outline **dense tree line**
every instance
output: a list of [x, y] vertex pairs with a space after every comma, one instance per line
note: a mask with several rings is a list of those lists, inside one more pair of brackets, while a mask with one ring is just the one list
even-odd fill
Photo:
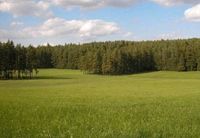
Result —
[[174, 71], [200, 71], [200, 39], [188, 39], [186, 40], [172, 40], [150, 41], [135, 42], [131, 41], [97, 42], [82, 44], [69, 44], [54, 46], [49, 45], [45, 46], [31, 47], [33, 46], [25, 47], [18, 45], [14, 46], [13, 42], [9, 41], [6, 43], [0, 43], [0, 78], [13, 78], [14, 75], [18, 78], [22, 78], [28, 76], [31, 78], [34, 69], [37, 73], [37, 68], [54, 68], [75, 69], [79, 69], [87, 73], [104, 74], [108, 74], [112, 75], [117, 74], [127, 74], [144, 72], [165, 70]]
[[186, 40], [172, 40], [150, 41], [137, 42], [129, 41], [101, 42], [96, 42], [84, 44], [80, 45], [70, 44], [63, 46], [59, 46], [53, 47], [51, 61], [52, 59], [52, 66], [58, 68], [76, 69], [80, 69], [88, 73], [103, 74], [127, 74], [144, 72], [153, 71], [159, 71], [163, 70], [172, 71], [200, 71], [200, 39], [188, 39]]
[[32, 78], [33, 74], [33, 71], [38, 72], [37, 70], [37, 66], [38, 62], [37, 61], [38, 59], [36, 55], [36, 50], [35, 48], [31, 46], [27, 47], [26, 48], [20, 45], [18, 45], [14, 46], [14, 43], [11, 41], [9, 41], [5, 43], [0, 43], [0, 79], [17, 79]]

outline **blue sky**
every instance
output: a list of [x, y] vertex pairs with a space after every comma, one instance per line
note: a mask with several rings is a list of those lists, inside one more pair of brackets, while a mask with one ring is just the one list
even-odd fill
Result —
[[35, 45], [48, 43], [52, 44], [75, 43], [81, 43], [95, 41], [118, 40], [131, 40], [135, 41], [142, 40], [151, 40], [168, 39], [187, 38], [200, 37], [200, 4], [199, 0], [142, 0], [87, 0], [48, 0], [0, 0], [0, 41], [6, 41], [9, 39], [13, 40], [17, 43], [21, 43], [26, 45], [31, 44]]

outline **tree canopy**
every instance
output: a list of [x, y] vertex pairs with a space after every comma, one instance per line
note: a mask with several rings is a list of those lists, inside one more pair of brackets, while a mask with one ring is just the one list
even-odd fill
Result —
[[171, 40], [149, 41], [133, 42], [135, 41], [118, 41], [96, 42], [81, 44], [69, 44], [53, 46], [41, 46], [35, 47], [31, 46], [25, 47], [19, 44], [15, 45], [11, 40], [5, 43], [0, 43], [0, 78], [2, 79], [19, 78], [17, 79], [26, 78], [32, 78], [33, 71], [38, 72], [37, 69], [40, 68], [54, 68], [75, 69], [79, 69], [87, 73], [102, 74], [113, 75], [124, 74], [128, 74], [152, 71], [160, 71], [164, 70], [169, 71], [200, 71], [200, 39], [185, 39], [183, 40]]

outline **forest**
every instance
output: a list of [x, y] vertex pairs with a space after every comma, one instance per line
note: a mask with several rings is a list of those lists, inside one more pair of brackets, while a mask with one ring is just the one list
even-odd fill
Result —
[[31, 79], [35, 71], [36, 75], [38, 72], [38, 68], [48, 68], [71, 69], [77, 69], [81, 70], [86, 73], [109, 75], [117, 75], [138, 73], [154, 71], [200, 71], [200, 39], [195, 38], [191, 39], [173, 40], [142, 41], [138, 42], [134, 41], [120, 41], [94, 42], [82, 44], [69, 44], [53, 46], [49, 44], [46, 46], [40, 46], [34, 47], [30, 45], [27, 47], [23, 46], [20, 44], [15, 45], [13, 41], [0, 42], [0, 79], [23, 79], [27, 78]]

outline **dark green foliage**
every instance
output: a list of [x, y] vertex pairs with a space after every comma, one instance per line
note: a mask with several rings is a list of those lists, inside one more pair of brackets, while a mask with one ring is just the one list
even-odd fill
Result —
[[32, 78], [32, 76], [33, 71], [34, 69], [37, 74], [37, 66], [38, 62], [37, 64], [36, 49], [34, 47], [30, 46], [27, 48], [26, 57], [26, 66], [29, 76], [29, 78]]
[[52, 47], [52, 55], [50, 59], [50, 55], [48, 61], [52, 61], [53, 67], [57, 68], [76, 69], [80, 69], [87, 73], [104, 74], [108, 74], [112, 75], [117, 74], [127, 74], [144, 72], [161, 70], [180, 71], [193, 71], [200, 70], [200, 39], [190, 39], [186, 40], [174, 40], [148, 41], [136, 42], [128, 41], [100, 42], [96, 42], [79, 45], [74, 44], [70, 44], [63, 46], [59, 45], [59, 46]]
[[15, 47], [12, 41], [8, 41], [7, 43], [0, 43], [0, 73], [1, 78], [12, 78], [16, 71], [18, 72], [17, 78], [22, 78], [24, 74], [26, 76], [32, 77], [33, 69], [37, 72], [37, 68], [54, 68], [75, 69], [79, 69], [87, 73], [102, 74], [114, 75], [121, 74], [127, 74], [145, 72], [161, 70], [178, 71], [195, 71], [200, 70], [200, 39], [189, 39], [185, 40], [171, 40], [151, 41], [133, 42], [131, 41], [97, 42], [82, 44], [65, 44], [64, 46], [60, 45], [52, 47], [48, 44], [47, 46], [40, 46], [36, 48], [31, 46], [25, 48], [19, 45]]
[[78, 64], [80, 69], [84, 70], [85, 72], [99, 74], [125, 74], [145, 72], [152, 71], [162, 70], [177, 71], [195, 71], [200, 70], [200, 39], [189, 39], [187, 40], [171, 40], [136, 42], [127, 41], [105, 42], [93, 43], [85, 44], [81, 46], [66, 46], [66, 49], [70, 47], [72, 49], [76, 49], [80, 54], [76, 60], [76, 64]]
[[52, 59], [51, 61], [52, 55], [52, 50], [53, 50], [51, 46], [48, 44], [48, 45], [44, 47], [45, 46], [41, 46], [37, 47], [36, 51], [37, 50], [36, 54], [38, 61], [37, 61], [39, 69], [40, 68], [52, 68], [53, 66]]
[[37, 63], [38, 65], [36, 54], [36, 50], [35, 48], [30, 46], [31, 47], [26, 48], [21, 46], [22, 45], [18, 45], [15, 47], [13, 42], [11, 41], [9, 41], [5, 43], [0, 43], [0, 79], [19, 79], [28, 78], [32, 78], [33, 71], [34, 69], [37, 74]]

